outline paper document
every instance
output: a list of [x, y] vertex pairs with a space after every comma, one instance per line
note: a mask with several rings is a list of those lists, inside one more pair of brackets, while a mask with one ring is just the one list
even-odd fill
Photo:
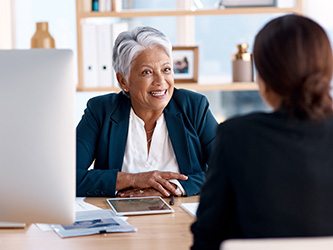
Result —
[[[85, 197], [77, 197], [75, 200], [75, 210], [76, 212], [81, 211], [101, 210], [102, 209], [98, 207], [88, 203], [84, 201]], [[53, 230], [50, 225], [51, 224], [36, 223], [36, 226], [42, 231], [49, 231]]]
[[95, 210], [99, 210], [102, 209], [98, 207], [88, 203], [84, 201], [85, 197], [78, 197], [80, 198], [76, 198], [75, 210], [76, 212], [81, 211], [88, 211]]
[[114, 214], [111, 210], [107, 209], [108, 210], [100, 210], [82, 211], [76, 212], [76, 221], [71, 225], [50, 225], [58, 235], [62, 237], [71, 237], [88, 235], [105, 233], [116, 232], [133, 232], [137, 231], [137, 229], [123, 220], [119, 217]]
[[199, 203], [200, 202], [196, 202], [194, 203], [183, 203], [179, 206], [181, 207], [185, 210], [190, 214], [195, 217], [196, 217], [196, 213]]

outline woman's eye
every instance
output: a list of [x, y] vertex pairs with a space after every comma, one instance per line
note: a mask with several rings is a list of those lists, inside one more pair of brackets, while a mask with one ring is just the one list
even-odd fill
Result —
[[151, 73], [151, 71], [149, 70], [144, 70], [142, 73], [142, 75], [146, 75]]
[[171, 68], [169, 67], [168, 67], [164, 69], [164, 72], [168, 73], [171, 72]]

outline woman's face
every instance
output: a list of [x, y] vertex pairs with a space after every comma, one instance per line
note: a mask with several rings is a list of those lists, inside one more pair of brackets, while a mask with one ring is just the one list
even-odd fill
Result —
[[137, 115], [143, 112], [162, 112], [169, 102], [172, 96], [174, 88], [174, 78], [171, 60], [165, 51], [160, 46], [155, 46], [150, 49], [146, 49], [139, 53], [133, 61], [126, 88], [128, 89], [131, 99], [132, 106]]

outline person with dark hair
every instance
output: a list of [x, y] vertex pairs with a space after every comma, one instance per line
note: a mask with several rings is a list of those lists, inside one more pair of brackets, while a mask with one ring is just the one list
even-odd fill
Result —
[[190, 196], [198, 194], [204, 181], [209, 158], [215, 135], [217, 123], [209, 108], [209, 104], [206, 96], [187, 90], [174, 88], [174, 79], [171, 41], [162, 33], [153, 27], [145, 26], [139, 26], [130, 31], [122, 32], [116, 39], [113, 51], [113, 66], [122, 91], [95, 97], [89, 100], [83, 116], [77, 127], [77, 155], [76, 180], [77, 196], [118, 196], [122, 197], [139, 196], [157, 196], [168, 197], [172, 195]]
[[274, 110], [270, 113], [259, 112], [233, 118], [219, 125], [211, 159], [205, 182], [200, 195], [200, 202], [197, 212], [197, 220], [191, 227], [194, 238], [192, 249], [218, 249], [223, 240], [233, 238], [301, 237], [306, 236], [322, 236], [333, 235], [333, 201], [332, 197], [333, 183], [333, 115], [332, 98], [330, 94], [330, 84], [332, 77], [332, 51], [329, 40], [323, 28], [309, 18], [295, 15], [287, 15], [275, 19], [266, 24], [256, 36], [253, 54], [257, 72], [257, 78], [261, 96]]

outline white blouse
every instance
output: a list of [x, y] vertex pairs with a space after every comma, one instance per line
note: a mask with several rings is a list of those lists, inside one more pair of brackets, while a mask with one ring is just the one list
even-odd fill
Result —
[[[123, 163], [122, 168], [122, 172], [133, 173], [146, 172], [155, 170], [164, 171], [170, 171], [179, 173], [179, 168], [169, 135], [163, 113], [158, 119], [152, 137], [149, 154], [148, 155], [147, 142], [147, 138], [144, 126], [145, 124], [143, 120], [137, 116], [132, 108], [131, 108], [130, 112], [128, 134]], [[185, 191], [177, 179], [169, 180], [169, 181], [177, 185], [178, 189], [182, 195], [186, 195]]]

